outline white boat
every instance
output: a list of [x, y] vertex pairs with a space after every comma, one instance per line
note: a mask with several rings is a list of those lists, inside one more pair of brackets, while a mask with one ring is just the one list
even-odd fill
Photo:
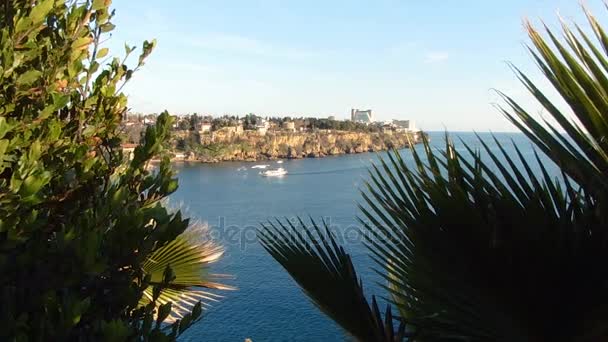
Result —
[[255, 165], [250, 168], [254, 169], [264, 169], [268, 167], [270, 165], [264, 164], [258, 164], [260, 165]]
[[280, 177], [285, 175], [288, 173], [285, 169], [281, 168], [276, 168], [278, 169], [272, 169], [260, 172], [260, 176], [261, 175], [265, 177]]
[[283, 162], [283, 160], [278, 160], [277, 162], [278, 164], [282, 164]]

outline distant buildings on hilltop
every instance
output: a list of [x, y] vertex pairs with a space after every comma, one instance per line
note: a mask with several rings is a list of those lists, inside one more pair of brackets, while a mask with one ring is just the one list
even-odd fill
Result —
[[[413, 120], [395, 120], [378, 123], [375, 124], [381, 125], [384, 131], [391, 131], [412, 132], [416, 132], [420, 131], [417, 129]], [[363, 110], [353, 108], [351, 111], [351, 121], [358, 123], [362, 123], [368, 125], [375, 123], [374, 117], [371, 109]]]
[[[196, 132], [201, 140], [206, 136], [212, 136], [216, 134], [241, 135], [245, 132], [255, 131], [259, 136], [264, 136], [268, 133], [287, 132], [293, 133], [298, 132], [333, 131], [355, 131], [392, 133], [393, 132], [419, 132], [413, 120], [400, 120], [376, 121], [371, 109], [363, 110], [352, 108], [350, 120], [337, 120], [335, 116], [331, 115], [325, 118], [309, 117], [292, 117], [288, 116], [264, 117], [251, 113], [241, 117], [233, 115], [224, 115], [220, 117], [215, 117], [209, 114], [199, 115], [195, 113], [190, 115], [172, 115], [172, 130], [178, 132]], [[127, 113], [123, 118], [122, 125], [124, 129], [126, 142], [138, 144], [144, 134], [146, 126], [155, 125], [157, 118], [157, 114]]]
[[413, 132], [418, 131], [413, 120], [392, 120], [392, 124], [395, 128], [406, 131], [410, 131]]
[[206, 133], [211, 132], [212, 127], [212, 123], [210, 122], [201, 122], [198, 131], [201, 133]]
[[296, 131], [295, 124], [293, 121], [287, 121], [283, 122], [283, 129], [290, 132], [294, 132]]
[[352, 109], [351, 110], [351, 121], [355, 122], [364, 123], [368, 124], [374, 122], [374, 119], [373, 114], [371, 109], [366, 110]]

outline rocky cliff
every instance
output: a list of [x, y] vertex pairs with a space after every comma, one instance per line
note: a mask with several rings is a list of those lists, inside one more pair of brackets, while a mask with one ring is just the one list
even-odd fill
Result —
[[272, 132], [262, 135], [252, 131], [246, 131], [241, 133], [217, 131], [210, 134], [204, 134], [200, 136], [201, 149], [189, 154], [188, 160], [206, 162], [235, 161], [252, 161], [289, 158], [323, 157], [333, 155], [380, 151], [392, 148], [401, 148], [408, 146], [408, 138], [415, 143], [420, 140], [419, 134], [396, 132], [376, 133], [335, 131], [329, 132], [304, 132], [300, 133]]

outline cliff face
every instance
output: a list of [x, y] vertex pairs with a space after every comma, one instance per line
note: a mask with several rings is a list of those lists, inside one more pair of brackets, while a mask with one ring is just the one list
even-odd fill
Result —
[[198, 153], [192, 155], [189, 159], [205, 162], [234, 161], [250, 161], [289, 158], [321, 157], [333, 155], [379, 151], [386, 150], [390, 148], [401, 148], [408, 145], [408, 136], [416, 143], [419, 139], [418, 134], [394, 132], [382, 133], [348, 132], [314, 132], [292, 133], [269, 133], [263, 136], [255, 132], [244, 132], [240, 134], [219, 131], [214, 133], [201, 135], [201, 143], [204, 148]]

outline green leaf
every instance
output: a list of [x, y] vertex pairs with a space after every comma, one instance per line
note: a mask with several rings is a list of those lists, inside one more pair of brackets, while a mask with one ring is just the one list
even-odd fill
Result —
[[15, 31], [19, 33], [24, 32], [31, 28], [32, 22], [31, 18], [27, 17], [20, 17], [22, 18], [18, 18], [15, 27]]
[[201, 316], [202, 312], [202, 303], [199, 301], [194, 307], [192, 311], [192, 316], [194, 320], [198, 319]]
[[[2, 161], [4, 160], [5, 154], [7, 150], [7, 148], [9, 144], [9, 140], [7, 139], [1, 139], [0, 142], [0, 165], [2, 165]], [[4, 170], [0, 170], [1, 173]], [[3, 169], [1, 166], [0, 169]]]
[[101, 32], [104, 33], [111, 32], [116, 26], [113, 24], [109, 22], [107, 22], [100, 26]]
[[42, 145], [40, 141], [41, 140], [36, 140], [32, 142], [28, 152], [28, 158], [30, 162], [34, 161], [38, 161], [40, 159], [42, 151]]
[[180, 322], [179, 331], [180, 334], [184, 332], [190, 325], [192, 322], [192, 317], [190, 313], [184, 315]]
[[53, 105], [55, 110], [58, 110], [65, 107], [69, 102], [70, 100], [70, 95], [58, 94], [54, 93], [53, 95], [52, 93]]
[[128, 55], [133, 51], [134, 51], [136, 47], [135, 46], [131, 46], [126, 43], [125, 42], [125, 47], [124, 45], [126, 55]]
[[106, 6], [105, 2], [107, 1], [105, 0], [93, 0], [92, 6], [91, 9], [95, 11], [97, 10], [104, 9]]
[[144, 41], [141, 55], [139, 57], [138, 65], [143, 65], [144, 59], [148, 57], [156, 45], [156, 39], [153, 39], [151, 42], [147, 41], [148, 40]]
[[102, 58], [106, 56], [108, 54], [109, 50], [108, 48], [101, 48], [97, 53], [97, 58]]
[[158, 328], [162, 323], [163, 323], [170, 313], [171, 312], [172, 304], [170, 301], [169, 303], [163, 304], [159, 306], [158, 311], [156, 323]]
[[7, 122], [5, 117], [0, 117], [0, 139], [4, 138], [5, 134], [11, 130], [11, 127]]
[[24, 197], [28, 197], [37, 193], [41, 190], [40, 189], [48, 183], [51, 177], [49, 172], [44, 172], [46, 173], [32, 175], [28, 176], [23, 182], [20, 188], [19, 194]]
[[43, 22], [53, 7], [55, 0], [44, 0], [37, 3], [33, 8], [30, 14], [30, 18], [35, 26], [36, 25]]
[[93, 39], [92, 38], [87, 36], [88, 37], [81, 37], [75, 40], [71, 45], [72, 49], [76, 51], [79, 51], [88, 48], [89, 44], [91, 43]]
[[167, 194], [170, 194], [176, 191], [178, 187], [178, 183], [177, 179], [173, 179], [168, 182], [168, 183], [166, 191]]
[[39, 79], [42, 74], [40, 71], [36, 70], [29, 70], [21, 75], [16, 81], [17, 86], [26, 86], [30, 85]]

